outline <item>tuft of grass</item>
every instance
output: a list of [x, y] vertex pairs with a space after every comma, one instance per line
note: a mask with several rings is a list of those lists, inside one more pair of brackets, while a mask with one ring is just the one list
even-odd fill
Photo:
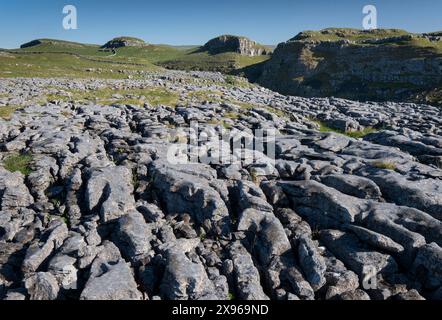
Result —
[[320, 128], [319, 131], [322, 132], [334, 132], [340, 134], [345, 135], [349, 137], [357, 139], [365, 137], [367, 135], [378, 131], [377, 129], [370, 127], [364, 128], [363, 130], [359, 131], [347, 132], [327, 126], [326, 124], [321, 121], [317, 120], [311, 120], [314, 122], [318, 124]]
[[250, 110], [256, 107], [258, 107], [258, 106], [251, 103], [239, 101], [235, 100], [236, 101], [231, 101], [232, 103], [237, 105], [241, 107], [241, 109], [248, 110]]
[[223, 85], [227, 87], [245, 88], [249, 88], [253, 87], [253, 84], [251, 83], [246, 79], [241, 77], [230, 75], [226, 75], [224, 78], [225, 83], [224, 84], [220, 84], [218, 85]]
[[4, 159], [3, 164], [6, 170], [10, 171], [11, 172], [20, 172], [25, 176], [29, 175], [32, 171], [30, 167], [31, 163], [32, 163], [33, 159], [32, 155], [28, 154], [14, 154], [9, 156]]
[[207, 101], [212, 103], [217, 102], [219, 103], [224, 101], [223, 98], [223, 94], [221, 91], [217, 90], [198, 90], [196, 91], [192, 91], [187, 94], [187, 98], [191, 100], [195, 100], [199, 102], [203, 102]]
[[7, 120], [11, 118], [12, 114], [18, 109], [21, 107], [19, 106], [12, 105], [10, 106], [0, 106], [0, 118], [5, 119]]
[[233, 112], [226, 112], [228, 113], [224, 113], [224, 117], [230, 119], [237, 119], [241, 116], [237, 113]]
[[235, 296], [234, 293], [230, 292], [228, 294], [228, 300], [235, 300]]
[[395, 164], [390, 162], [382, 161], [377, 161], [373, 163], [373, 166], [377, 167], [375, 168], [390, 170], [395, 171], [397, 168]]
[[61, 219], [63, 222], [64, 223], [68, 226], [70, 226], [70, 222], [68, 216], [64, 214], [61, 216]]
[[377, 130], [371, 127], [366, 127], [368, 128], [364, 128], [362, 131], [348, 132], [344, 134], [346, 135], [353, 138], [357, 139], [362, 138], [369, 134], [377, 132]]
[[266, 109], [270, 112], [281, 118], [290, 118], [290, 114], [282, 110], [271, 107], [267, 107]]
[[222, 121], [221, 124], [224, 128], [228, 130], [232, 129], [232, 125], [224, 121]]

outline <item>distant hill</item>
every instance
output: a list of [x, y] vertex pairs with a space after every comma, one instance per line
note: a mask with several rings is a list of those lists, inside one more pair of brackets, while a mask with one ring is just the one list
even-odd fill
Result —
[[[263, 65], [255, 80], [262, 85], [285, 94], [298, 95], [310, 97], [319, 96], [323, 97], [332, 96], [361, 100], [413, 100], [424, 102], [437, 103], [438, 88], [442, 88], [442, 42], [441, 33], [413, 34], [403, 30], [393, 29], [365, 30], [330, 28], [319, 31], [308, 31], [302, 32], [286, 42], [278, 45], [269, 61]], [[431, 95], [422, 94], [429, 91]]]
[[157, 64], [161, 61], [173, 59], [183, 54], [181, 50], [165, 45], [153, 45], [143, 42], [144, 46], [129, 46], [112, 49], [93, 44], [85, 44], [53, 39], [37, 39], [24, 44], [19, 49], [2, 51], [8, 55], [0, 55], [0, 77], [71, 77], [123, 78], [141, 76], [143, 72], [161, 69]]
[[62, 47], [79, 48], [83, 48], [91, 45], [84, 44], [80, 43], [61, 40], [49, 39], [36, 39], [21, 45], [20, 48], [22, 49], [29, 48], [46, 45], [47, 46]]
[[156, 45], [147, 43], [141, 39], [130, 37], [118, 37], [108, 41], [105, 45], [88, 44], [52, 39], [36, 39], [22, 45], [19, 49], [11, 50], [3, 50], [0, 56], [0, 77], [26, 77], [30, 76], [41, 77], [75, 77], [124, 78], [136, 76], [142, 76], [143, 72], [164, 68], [190, 70], [220, 71], [227, 73], [238, 73], [242, 68], [257, 64], [268, 59], [267, 55], [255, 56], [244, 55], [239, 52], [225, 52], [214, 54], [201, 50], [202, 46], [189, 45], [185, 46]]
[[108, 48], [112, 49], [124, 47], [142, 47], [147, 45], [144, 40], [132, 37], [118, 37], [109, 41], [101, 47], [104, 48]]

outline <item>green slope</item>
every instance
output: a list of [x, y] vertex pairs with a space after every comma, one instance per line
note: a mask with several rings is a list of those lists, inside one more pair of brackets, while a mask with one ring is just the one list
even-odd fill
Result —
[[184, 70], [195, 70], [218, 71], [227, 73], [268, 60], [269, 56], [250, 57], [231, 52], [214, 55], [204, 52], [200, 52], [200, 46], [176, 46], [147, 44], [143, 46], [123, 47], [115, 49], [105, 49], [98, 45], [77, 43], [67, 41], [48, 39], [38, 39], [25, 44], [23, 48], [12, 50], [0, 50], [0, 77], [68, 77], [127, 78], [129, 74], [134, 77], [141, 76], [143, 71], [150, 71], [165, 68]]
[[252, 65], [260, 63], [269, 59], [271, 57], [267, 55], [253, 57], [240, 55], [240, 54], [232, 52], [226, 52], [212, 55], [206, 51], [201, 51], [198, 49], [189, 50], [176, 58], [161, 62], [159, 64], [169, 69], [189, 70], [196, 71], [217, 71], [225, 73], [231, 73]]
[[157, 70], [164, 67], [169, 69], [219, 71], [227, 73], [241, 69], [267, 60], [269, 56], [250, 57], [231, 52], [212, 55], [206, 52], [200, 52], [200, 47], [194, 46], [176, 46], [147, 44], [143, 46], [124, 47], [115, 49], [106, 49], [96, 45], [49, 39], [38, 39], [25, 44], [23, 48], [12, 50], [0, 50], [0, 77], [68, 77], [127, 78], [129, 73], [135, 78], [145, 71]]
[[168, 46], [147, 45], [143, 47], [125, 47], [114, 50], [108, 49], [103, 49], [98, 45], [83, 44], [58, 40], [46, 39], [41, 39], [33, 41], [30, 46], [14, 50], [3, 50], [0, 56], [0, 77], [23, 77], [27, 76], [44, 77], [83, 77], [114, 78], [125, 78], [130, 74], [135, 77], [143, 71], [150, 71], [160, 69], [154, 64], [160, 61], [172, 59], [183, 54], [181, 50]]

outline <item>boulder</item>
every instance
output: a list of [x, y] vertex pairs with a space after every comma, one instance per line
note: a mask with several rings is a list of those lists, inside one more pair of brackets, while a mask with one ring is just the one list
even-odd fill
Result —
[[207, 165], [196, 164], [171, 166], [165, 163], [159, 162], [155, 162], [150, 169], [150, 174], [152, 177], [152, 184], [159, 197], [164, 204], [169, 214], [183, 214], [187, 213], [192, 215], [193, 220], [205, 228], [206, 233], [227, 234], [230, 229], [230, 221], [227, 207], [220, 194], [214, 187], [210, 186], [210, 182], [216, 179], [216, 172]]
[[346, 195], [332, 188], [326, 186], [315, 181], [296, 181], [294, 182], [280, 182], [281, 186], [291, 201], [296, 212], [296, 207], [306, 207], [320, 210], [325, 218], [330, 218], [344, 223], [347, 222], [353, 223], [360, 218], [366, 206], [366, 202], [360, 199]]
[[35, 272], [46, 259], [52, 254], [54, 250], [60, 248], [65, 240], [68, 236], [68, 230], [67, 225], [60, 221], [53, 221], [50, 227], [43, 235], [39, 242], [34, 243], [27, 249], [25, 257], [22, 266], [22, 270], [24, 273]]
[[323, 258], [320, 254], [318, 249], [316, 245], [310, 237], [304, 236], [299, 239], [298, 250], [298, 256], [299, 264], [307, 280], [315, 291], [321, 288], [326, 282], [325, 274], [326, 268], [326, 264]]
[[166, 299], [175, 300], [215, 300], [219, 298], [215, 294], [215, 288], [213, 284], [209, 279], [204, 267], [201, 262], [189, 259], [179, 247], [173, 247], [165, 251], [166, 259], [166, 264], [164, 274], [160, 286], [160, 291]]
[[390, 274], [394, 273], [398, 270], [398, 266], [395, 260], [389, 255], [378, 252], [366, 247], [357, 237], [351, 234], [336, 230], [322, 230], [320, 233], [320, 237], [321, 241], [335, 256], [341, 260], [362, 279], [367, 275], [366, 267], [374, 268], [379, 274]]
[[32, 275], [25, 280], [25, 288], [26, 288], [31, 300], [57, 300], [59, 292], [60, 289], [56, 279], [51, 273], [45, 272], [39, 272]]
[[119, 166], [115, 167], [111, 166], [100, 169], [93, 170], [87, 182], [85, 194], [85, 200], [88, 210], [92, 213], [98, 211], [103, 222], [109, 222], [119, 218], [120, 217], [135, 209], [135, 201], [132, 194], [133, 190], [132, 177], [131, 171], [125, 167]]
[[119, 247], [124, 256], [133, 263], [139, 263], [146, 259], [151, 249], [150, 243], [152, 235], [151, 229], [144, 219], [143, 215], [137, 211], [133, 211], [118, 219], [115, 232], [114, 241]]
[[253, 262], [251, 255], [240, 242], [233, 242], [229, 247], [229, 255], [233, 263], [233, 269], [236, 288], [238, 294], [238, 298], [242, 300], [268, 300], [268, 296], [264, 292], [262, 287], [259, 273]]
[[374, 182], [369, 179], [352, 175], [345, 174], [335, 174], [331, 175], [328, 175], [320, 178], [321, 183], [327, 186], [335, 189], [345, 194], [359, 198], [364, 199], [372, 199], [376, 200], [380, 199], [382, 195], [380, 189]]
[[142, 295], [138, 290], [138, 286], [134, 279], [134, 276], [129, 266], [121, 257], [119, 250], [114, 244], [106, 241], [100, 248], [100, 252], [98, 253], [91, 266], [90, 275], [80, 296], [80, 300], [142, 300]]

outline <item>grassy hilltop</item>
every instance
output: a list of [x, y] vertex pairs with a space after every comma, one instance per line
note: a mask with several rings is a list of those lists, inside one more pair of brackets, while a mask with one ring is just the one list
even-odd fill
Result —
[[230, 72], [267, 60], [269, 56], [248, 57], [235, 52], [226, 52], [218, 54], [210, 54], [197, 46], [177, 46], [145, 44], [140, 44], [139, 39], [127, 37], [121, 37], [112, 40], [119, 41], [137, 42], [137, 45], [114, 48], [104, 48], [100, 45], [86, 44], [50, 39], [38, 39], [25, 44], [19, 49], [0, 51], [0, 77], [69, 77], [88, 78], [92, 77], [101, 78], [126, 78], [130, 75], [135, 78], [146, 71], [153, 71], [165, 68], [188, 70], [201, 70]]

